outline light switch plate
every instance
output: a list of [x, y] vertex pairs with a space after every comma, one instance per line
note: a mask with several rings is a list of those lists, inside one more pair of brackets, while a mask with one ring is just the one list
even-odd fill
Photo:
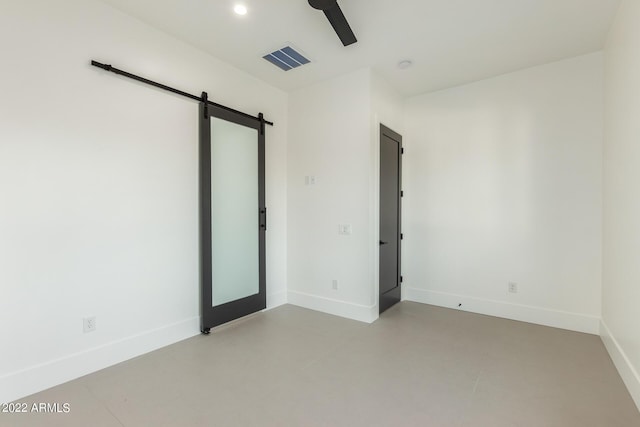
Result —
[[339, 234], [342, 235], [351, 235], [352, 233], [352, 228], [351, 224], [340, 224], [339, 227]]
[[92, 317], [83, 318], [83, 332], [86, 333], [92, 332], [96, 330], [97, 325], [96, 324], [96, 317], [94, 316]]

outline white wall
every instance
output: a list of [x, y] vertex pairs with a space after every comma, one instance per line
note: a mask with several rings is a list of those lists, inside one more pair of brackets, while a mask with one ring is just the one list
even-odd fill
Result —
[[[375, 317], [375, 302], [372, 289], [370, 194], [371, 142], [371, 74], [369, 69], [364, 69], [291, 93], [289, 97], [288, 170], [288, 294], [290, 303], [364, 321], [372, 321]], [[351, 224], [352, 235], [339, 235], [339, 224]], [[316, 176], [316, 185], [306, 185], [305, 176]], [[338, 289], [334, 290], [331, 283], [338, 279]]]
[[[269, 209], [267, 298], [271, 306], [286, 301], [286, 94], [101, 3], [89, 0], [24, 0], [0, 4], [0, 96], [0, 323], [2, 330], [0, 357], [0, 401], [8, 401], [198, 333], [198, 183], [197, 178], [198, 104], [88, 66], [90, 59], [106, 62], [196, 94], [205, 89], [215, 101], [255, 114], [261, 111], [277, 125], [267, 129], [267, 202]], [[97, 332], [82, 333], [82, 317], [97, 316]]]
[[379, 290], [379, 216], [380, 210], [379, 206], [380, 184], [380, 123], [402, 135], [403, 127], [403, 98], [382, 78], [372, 71], [371, 76], [371, 108], [372, 112], [371, 149], [371, 180], [370, 191], [371, 211], [370, 215], [371, 233], [371, 242], [370, 246], [373, 277], [373, 285], [372, 289], [374, 301], [378, 304]]
[[[405, 106], [404, 282], [408, 299], [461, 309], [597, 334], [601, 303], [601, 271], [603, 72], [603, 54], [597, 53], [508, 74], [468, 85], [409, 99]], [[507, 292], [509, 282], [517, 283], [519, 291], [515, 294]]]
[[640, 409], [640, 316], [638, 308], [640, 300], [640, 214], [640, 109], [640, 3], [636, 0], [627, 0], [622, 3], [610, 32], [606, 49], [605, 100], [604, 187], [604, 240], [602, 338], [636, 403]]
[[374, 116], [374, 125], [383, 124], [397, 132], [401, 133], [404, 124], [403, 97], [399, 95], [397, 91], [390, 86], [384, 79], [374, 72], [371, 72], [371, 93], [372, 113]]
[[[378, 317], [377, 275], [378, 263], [378, 222], [379, 126], [380, 122], [400, 130], [402, 123], [402, 98], [382, 79], [367, 68], [356, 71], [291, 93], [289, 98], [288, 177], [288, 302], [305, 307], [370, 323]], [[349, 224], [352, 228], [352, 235], [339, 235], [339, 224]], [[315, 185], [307, 185], [305, 178], [313, 175], [316, 179]], [[338, 280], [338, 290], [332, 288], [333, 280]]]

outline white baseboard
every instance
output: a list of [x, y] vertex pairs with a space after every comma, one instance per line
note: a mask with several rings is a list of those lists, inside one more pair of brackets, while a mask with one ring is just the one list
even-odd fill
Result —
[[609, 354], [635, 403], [640, 411], [640, 376], [622, 348], [604, 321], [600, 321], [600, 336]]
[[55, 360], [38, 365], [0, 377], [0, 402], [10, 402], [83, 376], [185, 339], [200, 334], [200, 317], [195, 317], [189, 319], [109, 343]]
[[267, 295], [267, 305], [266, 310], [270, 310], [277, 307], [282, 305], [287, 304], [287, 292], [285, 291], [275, 293]]
[[539, 307], [514, 304], [505, 302], [439, 292], [406, 287], [404, 296], [406, 300], [438, 306], [450, 308], [530, 323], [598, 335], [600, 328], [600, 321], [598, 317], [575, 313], [547, 309]]
[[288, 291], [288, 303], [294, 305], [313, 310], [372, 324], [378, 317], [378, 312], [377, 305], [369, 306], [361, 305], [299, 292], [293, 291]]

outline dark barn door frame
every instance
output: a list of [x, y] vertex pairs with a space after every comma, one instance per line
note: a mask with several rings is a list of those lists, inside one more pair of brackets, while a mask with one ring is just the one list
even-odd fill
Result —
[[[200, 143], [199, 154], [200, 170], [199, 174], [200, 184], [200, 214], [201, 316], [201, 330], [204, 334], [208, 334], [212, 328], [256, 312], [266, 308], [266, 245], [267, 211], [265, 205], [265, 132], [262, 123], [232, 112], [216, 107], [209, 106], [203, 102], [200, 106]], [[217, 306], [212, 306], [213, 285], [212, 278], [213, 268], [212, 255], [213, 251], [212, 230], [212, 195], [211, 144], [211, 118], [218, 118], [226, 121], [257, 130], [258, 170], [258, 210], [255, 223], [256, 231], [259, 235], [259, 274], [258, 293]]]

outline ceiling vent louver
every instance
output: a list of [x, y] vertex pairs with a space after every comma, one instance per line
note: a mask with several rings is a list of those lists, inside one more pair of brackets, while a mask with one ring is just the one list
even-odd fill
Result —
[[263, 56], [263, 58], [284, 71], [288, 71], [309, 63], [310, 61], [296, 50], [289, 46], [287, 46]]

